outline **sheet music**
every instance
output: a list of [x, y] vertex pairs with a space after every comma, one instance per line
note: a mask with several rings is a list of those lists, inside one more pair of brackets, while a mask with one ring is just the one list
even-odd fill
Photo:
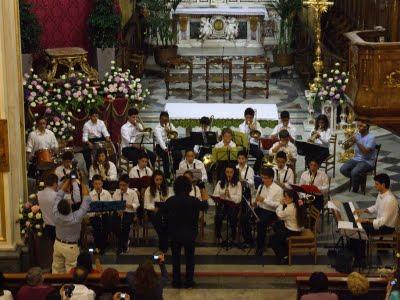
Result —
[[356, 208], [353, 202], [348, 202], [352, 213], [353, 213], [356, 223], [357, 228], [353, 228], [353, 222], [348, 221], [349, 217], [346, 212], [342, 202], [340, 208], [335, 205], [332, 201], [328, 201], [328, 207], [332, 208], [333, 210], [337, 209], [344, 220], [339, 220], [338, 223], [338, 227], [340, 234], [348, 238], [353, 239], [364, 240], [368, 240], [368, 236], [361, 223], [357, 222], [358, 218], [358, 216], [354, 214], [354, 212]]
[[149, 138], [150, 137], [150, 133], [148, 132], [140, 132], [136, 134], [136, 137], [135, 135], [133, 142], [131, 137], [131, 144], [140, 144], [144, 142], [146, 138]]
[[327, 204], [327, 208], [330, 209], [340, 212], [340, 210], [332, 201], [328, 201]]

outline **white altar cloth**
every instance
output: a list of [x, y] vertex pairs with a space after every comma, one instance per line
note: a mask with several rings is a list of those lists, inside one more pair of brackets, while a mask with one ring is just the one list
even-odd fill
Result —
[[203, 116], [209, 117], [213, 114], [215, 119], [244, 119], [244, 112], [246, 108], [251, 107], [257, 110], [257, 120], [278, 120], [278, 110], [276, 104], [241, 104], [219, 103], [167, 103], [164, 110], [168, 112], [171, 120], [178, 119], [199, 119]]
[[181, 15], [225, 15], [248, 16], [263, 16], [266, 21], [268, 18], [268, 13], [265, 7], [261, 6], [256, 6], [234, 5], [228, 6], [228, 5], [212, 7], [208, 6], [191, 6], [184, 3], [180, 3], [176, 9], [174, 14]]

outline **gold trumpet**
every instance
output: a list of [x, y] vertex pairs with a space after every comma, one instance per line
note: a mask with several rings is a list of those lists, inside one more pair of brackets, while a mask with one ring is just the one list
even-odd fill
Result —
[[202, 161], [205, 167], [208, 169], [214, 164], [214, 159], [212, 155], [213, 154], [206, 154], [205, 156], [204, 154]]
[[314, 130], [311, 135], [309, 139], [308, 138], [308, 142], [313, 143], [315, 143], [316, 139], [318, 138], [319, 132], [315, 130]]
[[359, 131], [355, 131], [353, 135], [350, 135], [352, 136], [348, 138], [344, 141], [340, 143], [339, 143], [344, 150], [347, 150], [353, 146], [355, 142], [355, 136], [358, 132]]
[[164, 125], [164, 130], [166, 131], [167, 137], [170, 140], [176, 139], [178, 136], [178, 132], [171, 129], [171, 126], [169, 122]]
[[146, 132], [150, 134], [152, 132], [152, 128], [148, 127], [145, 127], [145, 126], [140, 116], [138, 114], [137, 118], [137, 122], [142, 126], [142, 128], [141, 132]]
[[256, 129], [257, 123], [257, 111], [255, 108], [254, 111], [255, 112], [253, 122], [248, 124], [248, 125], [250, 129], [250, 135], [252, 138], [259, 139], [261, 137], [261, 133], [260, 131]]
[[265, 168], [272, 168], [276, 166], [277, 165], [273, 162], [274, 156], [270, 155], [268, 157], [264, 157], [263, 160], [262, 166]]

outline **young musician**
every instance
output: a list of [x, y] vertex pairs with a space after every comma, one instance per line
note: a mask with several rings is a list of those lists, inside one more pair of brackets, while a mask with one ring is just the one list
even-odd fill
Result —
[[113, 201], [126, 201], [126, 207], [122, 215], [122, 220], [118, 219], [116, 223], [114, 228], [116, 235], [118, 238], [118, 244], [117, 255], [128, 251], [129, 244], [128, 246], [129, 235], [135, 214], [136, 211], [140, 204], [138, 197], [138, 193], [134, 190], [129, 188], [129, 177], [127, 174], [123, 174], [119, 179], [119, 189], [116, 190], [113, 195]]
[[229, 128], [224, 128], [221, 133], [222, 139], [222, 140], [215, 145], [215, 148], [224, 148], [222, 147], [235, 148], [236, 146], [236, 144], [232, 141], [233, 135], [233, 133], [231, 129]]
[[274, 128], [271, 135], [272, 138], [276, 138], [280, 137], [278, 135], [280, 131], [284, 129], [288, 131], [289, 132], [290, 140], [293, 144], [295, 137], [296, 133], [296, 129], [290, 122], [290, 113], [287, 111], [282, 111], [280, 114], [281, 123], [277, 124]]
[[217, 240], [221, 240], [222, 236], [221, 232], [223, 219], [226, 217], [229, 221], [231, 229], [231, 237], [234, 241], [236, 237], [236, 230], [238, 219], [239, 205], [242, 199], [242, 186], [239, 180], [238, 170], [232, 165], [227, 165], [221, 180], [219, 180], [214, 190], [213, 196], [221, 198], [232, 203], [232, 205], [224, 204], [217, 204], [216, 208], [215, 223], [215, 228], [216, 236]]
[[355, 153], [354, 158], [344, 163], [339, 171], [346, 177], [351, 178], [353, 192], [358, 192], [362, 176], [367, 172], [373, 169], [375, 161], [376, 153], [376, 145], [375, 138], [369, 131], [369, 125], [362, 121], [357, 122], [358, 133], [351, 139], [350, 143], [354, 143], [354, 151]]
[[97, 142], [106, 140], [107, 141], [111, 141], [109, 133], [104, 122], [98, 118], [98, 113], [96, 109], [92, 109], [89, 114], [90, 119], [84, 124], [83, 128], [82, 141], [85, 145], [83, 153], [84, 159], [87, 167], [91, 166], [91, 161], [92, 151], [94, 148], [94, 143]]
[[164, 203], [166, 199], [170, 197], [167, 184], [163, 173], [159, 170], [155, 170], [152, 176], [151, 184], [146, 190], [144, 196], [144, 209], [146, 210], [147, 214], [157, 233], [159, 241], [159, 250], [165, 253], [168, 251], [168, 237], [166, 233], [166, 226], [165, 221], [162, 217], [160, 210], [160, 203]]
[[195, 159], [195, 153], [193, 149], [187, 149], [185, 155], [185, 159], [180, 162], [179, 167], [180, 170], [186, 170], [197, 169], [201, 171], [202, 176], [201, 180], [206, 183], [208, 179], [207, 175], [207, 172], [203, 163], [199, 160]]
[[328, 193], [329, 185], [329, 179], [327, 175], [323, 170], [319, 170], [319, 162], [315, 159], [311, 159], [308, 164], [308, 170], [303, 172], [300, 179], [300, 185], [313, 185], [317, 187], [321, 191], [322, 195], [315, 195], [315, 200], [313, 204], [317, 209], [321, 210], [323, 208], [324, 198], [324, 194]]
[[286, 152], [282, 151], [278, 151], [275, 157], [276, 165], [273, 169], [275, 173], [274, 180], [274, 182], [282, 188], [290, 188], [290, 184], [294, 184], [294, 173], [292, 169], [287, 167], [287, 157]]
[[322, 114], [317, 117], [315, 124], [315, 129], [311, 132], [310, 137], [308, 141], [320, 146], [318, 152], [313, 151], [313, 153], [306, 153], [305, 159], [306, 163], [310, 160], [311, 156], [318, 161], [320, 165], [329, 155], [329, 144], [331, 136], [331, 131], [329, 127], [330, 125], [329, 121], [326, 115]]
[[109, 160], [107, 150], [104, 148], [98, 148], [92, 165], [89, 170], [89, 178], [91, 181], [94, 175], [99, 175], [101, 176], [103, 181], [107, 182], [112, 181], [116, 181], [118, 180], [117, 175], [117, 169], [114, 163], [110, 161]]
[[[211, 154], [212, 150], [210, 147], [206, 147], [201, 145], [195, 145], [194, 148], [194, 150], [199, 160], [202, 160], [205, 154]], [[203, 116], [199, 121], [202, 133], [207, 133], [205, 132], [211, 131], [211, 126], [210, 128], [211, 122], [210, 118]]]
[[300, 200], [298, 194], [294, 191], [286, 188], [283, 193], [283, 197], [280, 204], [275, 211], [280, 221], [273, 225], [274, 233], [270, 239], [271, 247], [279, 260], [283, 264], [287, 264], [288, 258], [288, 248], [287, 239], [288, 237], [300, 234], [305, 223], [306, 212], [304, 204], [302, 200]]
[[62, 164], [56, 168], [54, 173], [56, 174], [58, 178], [60, 183], [69, 175], [72, 170], [72, 162], [74, 158], [74, 156], [72, 152], [71, 151], [67, 151], [62, 154]]
[[254, 186], [254, 171], [252, 167], [247, 164], [248, 160], [247, 154], [244, 150], [238, 152], [238, 156], [237, 157], [238, 163], [236, 167], [238, 169], [239, 173], [239, 177], [240, 181], [244, 181], [248, 183], [250, 186]]
[[30, 132], [28, 138], [26, 146], [27, 157], [30, 159], [35, 155], [36, 151], [44, 149], [54, 149], [58, 148], [58, 143], [56, 138], [54, 134], [51, 130], [47, 129], [47, 119], [43, 116], [39, 116], [36, 120], [36, 130]]
[[[156, 158], [155, 154], [151, 151], [144, 148], [140, 143], [140, 141], [135, 141], [137, 135], [142, 132], [144, 128], [138, 120], [139, 111], [135, 108], [128, 109], [128, 119], [126, 123], [121, 127], [121, 143], [122, 153], [124, 157], [125, 157], [135, 165], [137, 164], [138, 157], [142, 152], [146, 152], [152, 164], [154, 165]], [[142, 138], [145, 139], [145, 137]]]
[[[95, 243], [96, 252], [103, 253], [106, 247], [107, 239], [109, 228], [109, 223], [110, 221], [107, 214], [93, 214], [90, 218], [90, 222], [93, 229], [94, 245]], [[101, 176], [96, 174], [92, 177], [92, 181], [93, 189], [89, 194], [93, 202], [94, 201], [112, 201], [112, 196], [107, 190], [103, 189], [103, 180]]]
[[[169, 152], [172, 149], [168, 149], [168, 143], [169, 141], [168, 136], [168, 132], [177, 131], [173, 124], [171, 124], [169, 120], [169, 116], [168, 112], [164, 111], [160, 113], [159, 124], [155, 128], [154, 134], [156, 141], [156, 152], [158, 156], [162, 158], [164, 173], [166, 178], [170, 178], [170, 167]], [[182, 155], [180, 151], [172, 151], [171, 153], [173, 164], [173, 170], [177, 170], [179, 166], [179, 163], [182, 159]]]
[[138, 164], [130, 170], [129, 175], [130, 178], [140, 178], [148, 176], [152, 176], [153, 172], [151, 168], [148, 167], [148, 157], [145, 152], [138, 155]]
[[197, 198], [200, 200], [202, 199], [201, 195], [202, 196], [200, 188], [195, 184], [192, 171], [190, 170], [186, 170], [183, 174], [183, 176], [187, 177], [190, 181], [192, 188], [189, 195], [193, 197]]
[[262, 185], [258, 188], [255, 199], [256, 201], [256, 205], [255, 212], [260, 220], [257, 224], [257, 246], [256, 255], [262, 255], [264, 250], [265, 242], [266, 235], [267, 225], [276, 219], [276, 210], [280, 203], [283, 193], [282, 195], [283, 190], [274, 181], [274, 172], [272, 168], [261, 169]]
[[276, 155], [279, 151], [283, 151], [286, 153], [288, 160], [288, 164], [294, 167], [297, 159], [297, 149], [295, 145], [291, 142], [290, 141], [290, 136], [289, 132], [285, 129], [282, 129], [279, 133], [278, 135], [280, 140], [274, 144], [273, 145], [269, 151], [269, 155], [274, 156], [274, 161], [276, 164]]
[[248, 135], [249, 139], [249, 148], [250, 146], [249, 152], [252, 156], [256, 158], [254, 166], [254, 171], [258, 174], [259, 170], [260, 170], [263, 157], [263, 153], [260, 148], [258, 138], [251, 137], [250, 134], [252, 130], [256, 130], [261, 133], [262, 129], [259, 122], [254, 120], [255, 114], [255, 110], [249, 107], [245, 109], [244, 115], [245, 119], [243, 123], [239, 125], [239, 131]]

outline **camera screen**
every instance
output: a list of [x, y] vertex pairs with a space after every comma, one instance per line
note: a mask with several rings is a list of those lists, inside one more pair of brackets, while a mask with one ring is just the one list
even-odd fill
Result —
[[159, 258], [159, 256], [157, 255], [155, 255], [153, 256], [154, 260], [158, 260]]

